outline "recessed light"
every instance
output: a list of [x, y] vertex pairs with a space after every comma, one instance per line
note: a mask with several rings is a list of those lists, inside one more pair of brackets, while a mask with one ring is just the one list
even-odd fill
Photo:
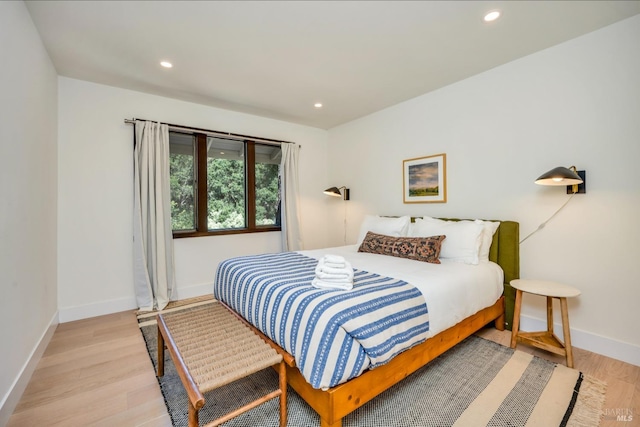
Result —
[[323, 104], [321, 103], [315, 103], [314, 106], [316, 108], [322, 108], [323, 106]]
[[499, 18], [501, 13], [500, 12], [500, 11], [495, 10], [497, 11], [492, 11], [488, 13], [484, 16], [484, 21], [486, 22], [490, 22], [494, 21]]
[[173, 66], [171, 62], [165, 61], [161, 61], [160, 64], [163, 67], [168, 68], [172, 68]]

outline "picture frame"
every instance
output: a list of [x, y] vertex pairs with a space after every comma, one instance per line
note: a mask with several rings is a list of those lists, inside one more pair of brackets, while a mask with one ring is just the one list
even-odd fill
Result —
[[403, 160], [403, 203], [446, 203], [447, 199], [446, 192], [446, 154], [440, 154]]

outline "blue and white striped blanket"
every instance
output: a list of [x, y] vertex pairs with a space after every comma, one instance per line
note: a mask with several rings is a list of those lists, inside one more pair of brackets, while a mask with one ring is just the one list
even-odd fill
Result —
[[329, 388], [359, 375], [364, 371], [387, 362], [397, 354], [425, 340], [429, 329], [429, 320], [426, 302], [420, 291], [406, 282], [359, 270], [354, 270], [354, 288], [349, 291], [316, 289], [311, 284], [318, 261], [294, 252], [238, 257], [221, 262], [218, 267], [214, 287], [214, 296], [225, 303], [294, 357], [303, 377], [315, 388]]

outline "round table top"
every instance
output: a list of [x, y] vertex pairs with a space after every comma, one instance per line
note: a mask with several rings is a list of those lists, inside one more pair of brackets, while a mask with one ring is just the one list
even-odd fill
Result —
[[549, 281], [525, 279], [514, 279], [516, 280], [511, 280], [510, 285], [514, 288], [524, 292], [531, 293], [543, 296], [556, 297], [560, 298], [565, 297], [574, 297], [581, 294], [581, 291], [569, 285]]

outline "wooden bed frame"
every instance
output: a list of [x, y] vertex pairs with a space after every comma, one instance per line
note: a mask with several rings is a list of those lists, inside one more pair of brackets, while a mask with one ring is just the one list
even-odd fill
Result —
[[[287, 366], [287, 381], [291, 386], [321, 417], [321, 427], [341, 427], [343, 417], [360, 407], [423, 366], [491, 322], [495, 322], [495, 327], [500, 330], [505, 330], [505, 299], [503, 295], [495, 304], [480, 311], [448, 329], [441, 332], [428, 340], [401, 353], [387, 363], [372, 370], [368, 370], [359, 376], [327, 390], [315, 389], [305, 380], [296, 366], [294, 357], [276, 344], [236, 313], [236, 315], [282, 355]], [[489, 258], [501, 266], [505, 274], [505, 284], [519, 277], [519, 223], [511, 221], [502, 221], [494, 236]]]

